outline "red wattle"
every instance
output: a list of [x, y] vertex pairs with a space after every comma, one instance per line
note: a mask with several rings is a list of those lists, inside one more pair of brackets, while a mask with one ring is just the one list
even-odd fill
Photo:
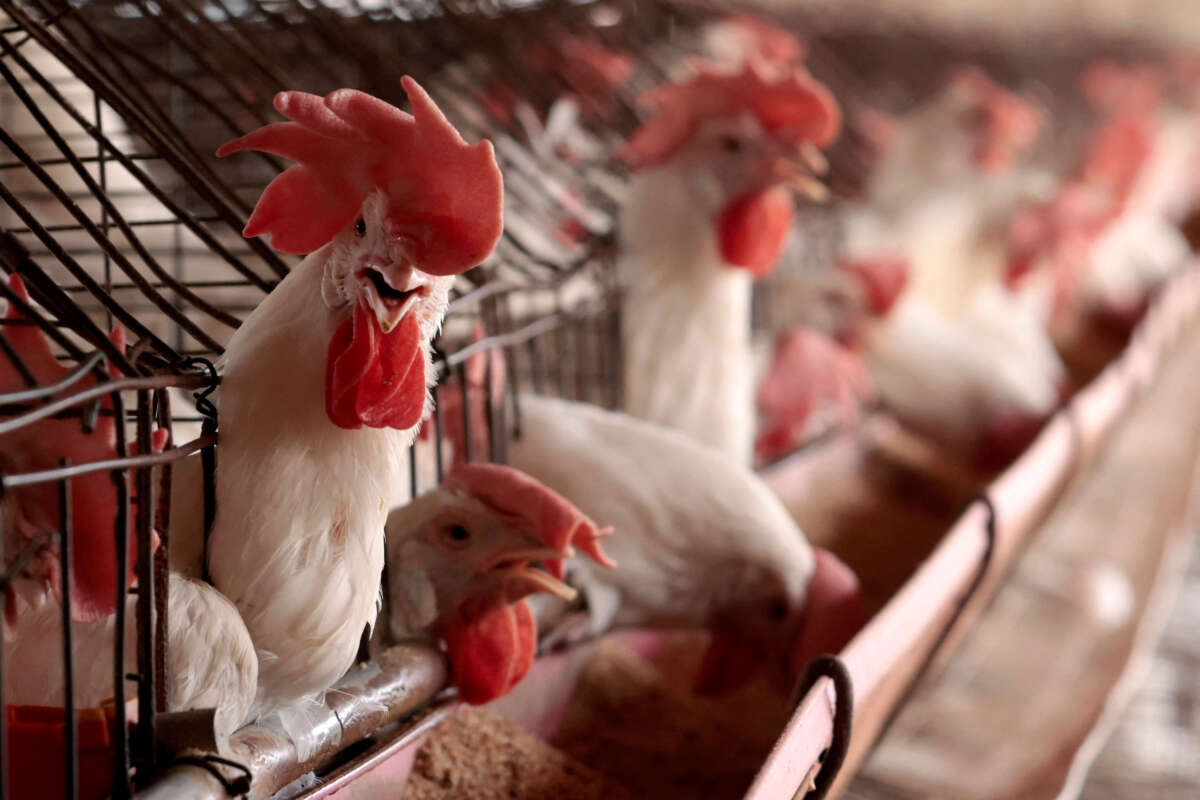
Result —
[[325, 404], [328, 417], [334, 424], [347, 429], [364, 427], [405, 429], [413, 427], [420, 421], [425, 399], [425, 370], [420, 345], [420, 330], [414, 314], [408, 312], [390, 333], [383, 333], [375, 316], [365, 304], [358, 303], [350, 317], [339, 326], [330, 340], [326, 366]]
[[787, 237], [793, 226], [794, 207], [790, 192], [782, 187], [774, 187], [744, 195], [728, 204], [717, 219], [718, 241], [721, 255], [730, 265], [748, 269], [755, 278], [765, 277], [776, 264], [782, 253]]
[[460, 607], [444, 631], [453, 677], [462, 700], [473, 705], [483, 704], [508, 694], [528, 672], [534, 659], [536, 643], [536, 624], [530, 608], [524, 600], [510, 604], [497, 602], [493, 599], [482, 598], [476, 601], [468, 601]]

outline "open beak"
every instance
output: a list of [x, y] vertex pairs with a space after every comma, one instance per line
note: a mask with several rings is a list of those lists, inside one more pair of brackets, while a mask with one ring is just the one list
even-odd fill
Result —
[[545, 562], [563, 558], [565, 554], [557, 549], [545, 547], [506, 548], [497, 552], [483, 563], [481, 570], [499, 580], [505, 599], [510, 602], [515, 602], [530, 594], [544, 592], [568, 602], [576, 598], [577, 591], [542, 569], [530, 565], [532, 561]]
[[830, 194], [828, 189], [818, 178], [827, 172], [829, 167], [827, 160], [817, 147], [806, 141], [797, 150], [772, 156], [767, 163], [768, 182], [773, 185], [783, 185], [812, 202], [821, 203], [828, 201]]
[[414, 269], [370, 263], [359, 272], [363, 297], [376, 317], [383, 333], [390, 333], [413, 307], [419, 298], [427, 295], [429, 291], [428, 276]]

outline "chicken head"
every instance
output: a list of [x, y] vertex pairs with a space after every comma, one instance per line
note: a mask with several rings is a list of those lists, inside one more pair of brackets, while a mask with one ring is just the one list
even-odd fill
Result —
[[542, 591], [570, 601], [576, 592], [563, 582], [562, 560], [578, 549], [603, 566], [614, 566], [598, 542], [612, 530], [599, 527], [561, 496], [518, 470], [497, 464], [471, 463], [456, 466], [439, 488], [390, 513], [387, 526], [389, 565], [390, 635], [395, 639], [436, 634], [445, 640], [459, 694], [467, 703], [484, 703], [508, 693], [530, 668], [535, 652], [537, 627], [524, 597]]
[[801, 66], [768, 69], [752, 62], [733, 75], [703, 64], [688, 81], [663, 85], [642, 96], [640, 103], [655, 107], [656, 111], [632, 136], [620, 156], [638, 171], [667, 166], [686, 172], [693, 197], [701, 212], [710, 215], [715, 225], [720, 254], [727, 264], [749, 270], [756, 278], [768, 273], [778, 261], [793, 225], [793, 190], [815, 199], [823, 199], [827, 192], [817, 178], [827, 167], [820, 150], [836, 139], [840, 126], [840, 111], [831, 93]]
[[695, 687], [699, 693], [714, 695], [726, 694], [742, 686], [764, 667], [771, 682], [782, 693], [791, 692], [804, 667], [810, 659], [823, 653], [838, 653], [867, 620], [857, 579], [850, 569], [829, 551], [818, 548], [813, 551], [813, 572], [800, 596], [792, 596], [768, 575], [761, 575], [716, 617], [712, 626], [710, 643], [704, 654]]
[[415, 426], [427, 411], [426, 373], [429, 368], [428, 343], [441, 323], [453, 277], [481, 262], [492, 250], [502, 231], [502, 183], [490, 141], [468, 145], [421, 87], [407, 76], [401, 82], [413, 108], [411, 115], [363, 92], [344, 88], [323, 97], [293, 90], [276, 95], [275, 108], [292, 121], [269, 124], [220, 147], [218, 157], [249, 149], [269, 152], [297, 162], [268, 184], [245, 228], [245, 236], [269, 234], [272, 248], [289, 253], [307, 253], [326, 246], [321, 292], [327, 307], [347, 315], [330, 340], [326, 364], [326, 413], [340, 428], [383, 427], [406, 429]]

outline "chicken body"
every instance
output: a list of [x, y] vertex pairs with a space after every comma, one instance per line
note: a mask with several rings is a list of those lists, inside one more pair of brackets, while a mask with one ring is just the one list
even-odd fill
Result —
[[[223, 596], [207, 584], [171, 573], [168, 584], [167, 661], [165, 675], [168, 711], [216, 708], [215, 729], [220, 746], [247, 716], [256, 691], [258, 662], [251, 639], [235, 607]], [[12, 705], [63, 706], [61, 607], [55, 603], [29, 602], [30, 582], [22, 579], [17, 585], [18, 620], [4, 643], [5, 675], [4, 700]], [[74, 693], [76, 708], [96, 707], [113, 696], [113, 660], [116, 615], [101, 620], [73, 623]], [[125, 672], [137, 672], [135, 611], [136, 597], [126, 600]]]
[[[260, 654], [258, 713], [291, 699], [315, 695], [334, 683], [351, 666], [364, 627], [374, 624], [384, 550], [383, 529], [388, 508], [405, 499], [407, 451], [416, 431], [385, 428], [344, 429], [329, 423], [324, 400], [325, 350], [342, 318], [322, 301], [322, 279], [331, 245], [308, 256], [275, 289], [237, 331], [226, 349], [221, 390], [220, 459], [216, 478], [217, 510], [209, 546], [212, 581], [238, 608]], [[428, 340], [441, 320], [439, 313], [424, 320], [423, 348], [428, 358]]]
[[467, 144], [416, 82], [403, 77], [413, 114], [353, 89], [320, 96], [284, 91], [275, 97], [275, 108], [293, 121], [270, 124], [222, 146], [219, 157], [247, 149], [270, 152], [297, 162], [267, 186], [246, 226], [245, 235], [270, 234], [273, 248], [307, 255], [253, 311], [231, 339], [223, 357], [215, 517], [209, 543], [209, 568], [214, 583], [239, 609], [259, 656], [259, 686], [252, 715], [278, 710], [287, 729], [283, 706], [315, 700], [351, 666], [364, 630], [375, 622], [384, 552], [383, 529], [388, 509], [407, 497], [407, 450], [431, 405], [427, 386], [437, 378], [430, 361], [430, 341], [441, 325], [454, 277], [488, 257], [502, 231], [502, 182], [490, 143]]
[[885, 319], [864, 325], [862, 352], [881, 400], [905, 424], [961, 454], [974, 455], [999, 443], [989, 439], [991, 430], [1000, 437], [1008, 425], [1027, 430], [1055, 409], [1066, 370], [1034, 314], [1025, 312], [999, 290], [979, 292], [967, 314], [953, 319], [914, 300], [902, 301]]
[[670, 165], [636, 174], [620, 216], [622, 253], [617, 267], [624, 290], [622, 325], [624, 409], [633, 416], [681, 430], [744, 464], [751, 458], [756, 420], [753, 401], [753, 356], [750, 339], [750, 300], [753, 276], [722, 261], [711, 216], [698, 209], [694, 183], [685, 166]]
[[601, 573], [585, 562], [575, 564], [574, 578], [587, 595], [594, 633], [613, 627], [711, 630], [713, 637], [702, 671], [701, 685], [716, 692], [734, 688], [762, 667], [787, 686], [805, 657], [839, 650], [863, 621], [855, 581], [848, 569], [825, 551], [814, 552], [785, 508], [751, 470], [677, 432], [619, 413], [567, 401], [524, 395], [520, 398], [522, 435], [509, 445], [509, 462], [569, 499], [585, 514], [599, 514], [618, 531], [605, 548], [619, 566]]
[[785, 598], [790, 606], [801, 607], [813, 565], [813, 552], [783, 505], [752, 472], [678, 432], [593, 406], [523, 394], [520, 399], [522, 435], [509, 446], [509, 462], [568, 498], [586, 514], [598, 514], [620, 532], [605, 547], [620, 567], [602, 574], [588, 571], [588, 581], [601, 582], [619, 592], [621, 602], [610, 622], [619, 626], [668, 627], [705, 627], [724, 606], [749, 598], [759, 599], [766, 589]]

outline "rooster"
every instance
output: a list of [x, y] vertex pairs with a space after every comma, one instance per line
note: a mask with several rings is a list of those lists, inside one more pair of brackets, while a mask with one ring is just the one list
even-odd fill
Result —
[[487, 258], [502, 232], [502, 183], [490, 141], [468, 146], [421, 87], [408, 76], [401, 83], [412, 105], [412, 115], [359, 91], [343, 89], [323, 97], [286, 91], [275, 96], [275, 108], [292, 121], [267, 125], [219, 148], [219, 157], [248, 149], [269, 152], [296, 162], [268, 185], [243, 231], [247, 236], [269, 234], [271, 247], [286, 253], [309, 253], [242, 323], [223, 354], [215, 518], [209, 544], [209, 567], [214, 584], [239, 608], [259, 655], [259, 683], [252, 717], [321, 695], [351, 666], [364, 629], [374, 623], [384, 555], [383, 530], [388, 509], [406, 499], [407, 450], [430, 406], [427, 387], [436, 377], [430, 361], [430, 340], [441, 324], [454, 276]]
[[[562, 560], [572, 555], [576, 547], [602, 567], [616, 566], [600, 548], [599, 539], [612, 531], [601, 528], [547, 487], [507, 466], [472, 462], [456, 466], [440, 487], [389, 513], [387, 522], [389, 633], [393, 641], [439, 635], [447, 642], [454, 679], [463, 700], [477, 705], [507, 694], [528, 671], [534, 656], [537, 633], [532, 612], [523, 597], [540, 591], [569, 601], [576, 592], [562, 582]], [[533, 560], [545, 563], [550, 573], [528, 566]]]
[[634, 416], [679, 429], [744, 464], [752, 459], [755, 424], [753, 370], [749, 313], [751, 282], [769, 272], [779, 257], [793, 225], [792, 189], [819, 196], [823, 189], [812, 174], [825, 166], [818, 150], [836, 138], [840, 123], [838, 108], [829, 92], [801, 67], [766, 71], [749, 64], [733, 75], [702, 66], [690, 80], [661, 86], [642, 98], [657, 110], [630, 138], [620, 156], [636, 170], [620, 213], [618, 276], [623, 286], [622, 331], [624, 409]]
[[789, 685], [806, 659], [820, 652], [837, 652], [864, 621], [854, 574], [829, 553], [812, 549], [784, 506], [750, 470], [681, 433], [619, 413], [558, 399], [521, 395], [521, 435], [509, 447], [509, 463], [571, 500], [583, 513], [602, 518], [620, 532], [605, 547], [620, 567], [603, 573], [585, 562], [573, 563], [573, 577], [587, 597], [593, 632], [615, 627], [711, 630], [698, 688], [713, 692], [729, 691], [747, 681], [762, 664], [782, 684]]

